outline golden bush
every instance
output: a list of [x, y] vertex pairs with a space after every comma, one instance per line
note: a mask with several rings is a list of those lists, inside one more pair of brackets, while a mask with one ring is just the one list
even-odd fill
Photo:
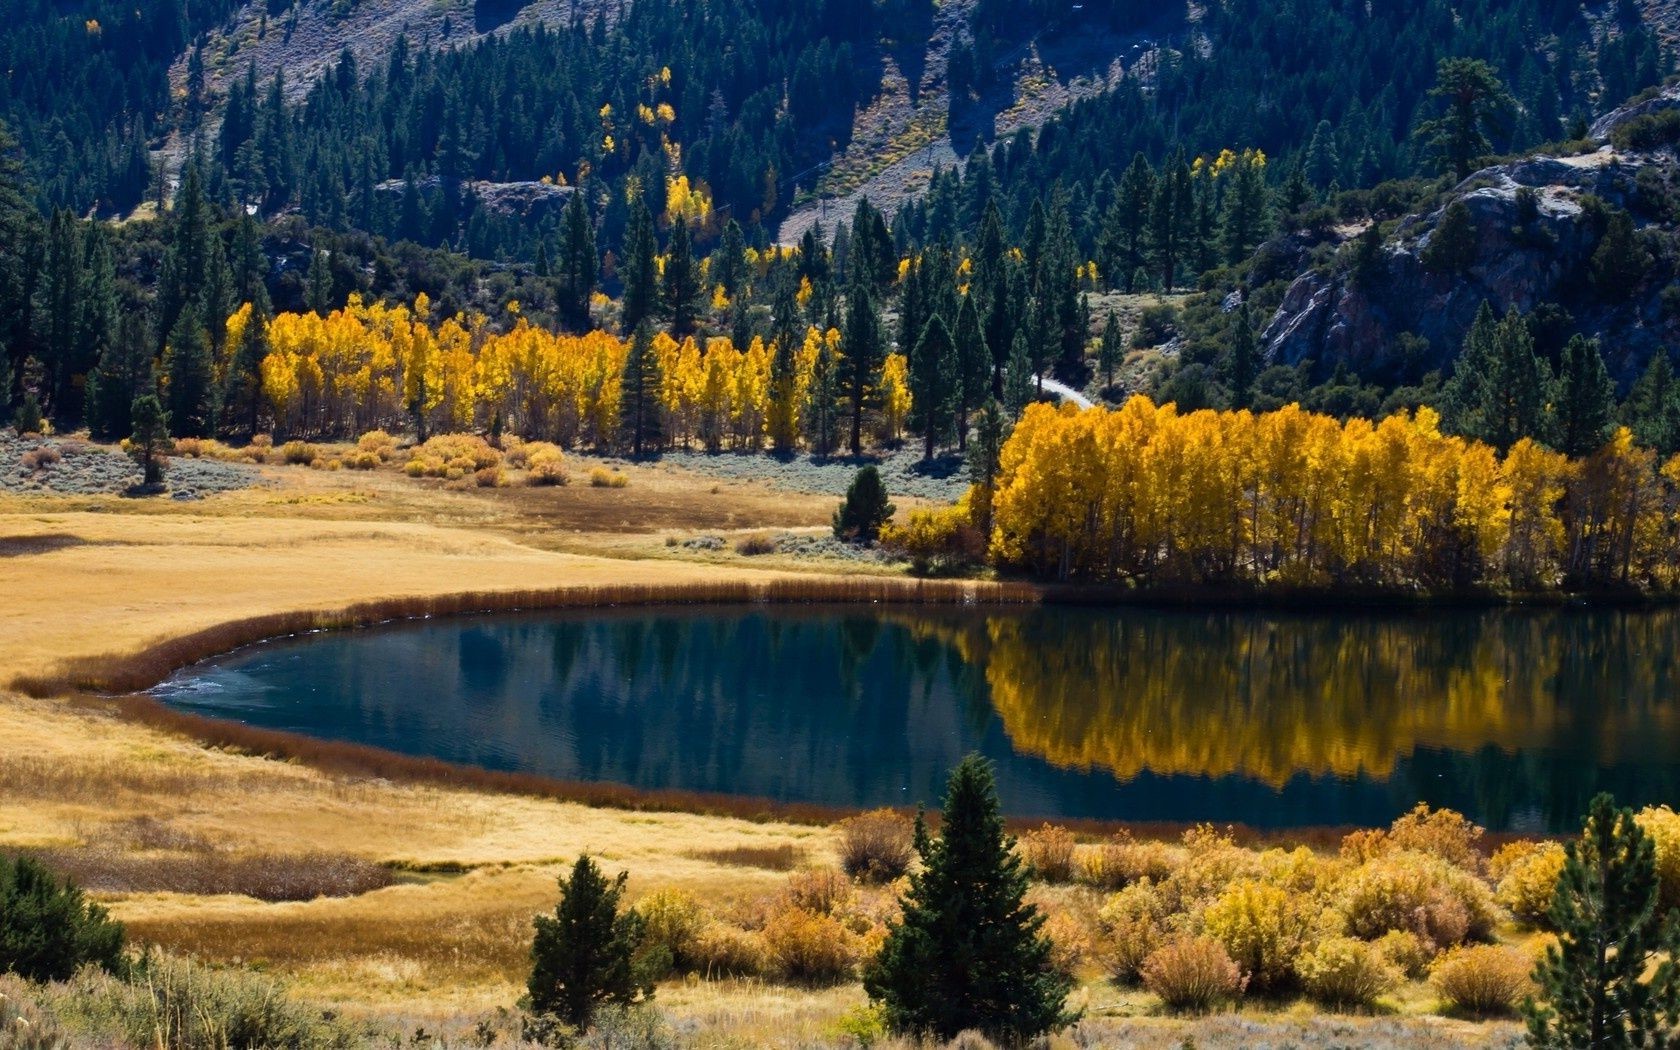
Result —
[[1439, 958], [1431, 971], [1430, 982], [1448, 1006], [1477, 1015], [1509, 1014], [1532, 990], [1532, 960], [1521, 951], [1502, 945], [1475, 945], [1453, 949]]
[[628, 477], [619, 471], [598, 466], [591, 469], [589, 479], [591, 487], [602, 488], [625, 488], [628, 483]]
[[1410, 930], [1391, 930], [1372, 942], [1378, 951], [1408, 979], [1417, 980], [1426, 976], [1437, 951], [1433, 944]]
[[1642, 809], [1634, 816], [1637, 824], [1653, 842], [1659, 884], [1659, 911], [1663, 912], [1680, 906], [1680, 814], [1665, 805]]
[[501, 464], [502, 454], [483, 438], [476, 435], [454, 433], [433, 436], [415, 450], [415, 454], [439, 460], [461, 470], [464, 474]]
[[482, 468], [474, 473], [475, 484], [480, 488], [492, 488], [503, 487], [505, 483], [505, 476], [501, 468], [498, 466]]
[[1122, 831], [1109, 840], [1086, 848], [1078, 853], [1078, 880], [1089, 885], [1106, 889], [1118, 889], [1144, 879], [1159, 883], [1168, 878], [1183, 863], [1184, 855], [1181, 849], [1160, 841], [1136, 841], [1129, 833]]
[[1522, 922], [1539, 927], [1549, 926], [1548, 915], [1565, 861], [1565, 848], [1557, 842], [1514, 842], [1503, 847], [1494, 855], [1489, 866], [1490, 875], [1497, 880], [1495, 895], [1497, 901]]
[[842, 866], [848, 875], [869, 882], [889, 882], [902, 876], [908, 871], [914, 855], [913, 840], [913, 821], [890, 809], [882, 808], [848, 818], [837, 824], [840, 835], [839, 852]]
[[788, 876], [783, 895], [793, 907], [824, 915], [837, 915], [846, 910], [854, 895], [854, 890], [844, 873], [834, 867], [810, 867], [793, 872]]
[[1139, 970], [1145, 988], [1162, 999], [1167, 1008], [1175, 1012], [1202, 1012], [1241, 996], [1245, 983], [1237, 965], [1218, 941], [1208, 937], [1179, 937], [1168, 942], [1150, 954]]
[[288, 465], [307, 465], [319, 458], [319, 451], [316, 446], [302, 441], [294, 440], [286, 443], [277, 451], [281, 461]]
[[1065, 828], [1045, 823], [1039, 828], [1020, 835], [1018, 846], [1023, 859], [1033, 875], [1047, 882], [1058, 883], [1071, 881], [1074, 868], [1075, 841], [1072, 833]]
[[1472, 823], [1461, 814], [1450, 809], [1431, 810], [1425, 803], [1419, 803], [1411, 811], [1394, 820], [1387, 837], [1393, 850], [1408, 850], [1435, 855], [1467, 871], [1479, 871], [1481, 866], [1480, 844], [1485, 829]]
[[357, 440], [357, 451], [375, 456], [379, 462], [388, 461], [397, 450], [397, 441], [392, 435], [380, 428], [362, 434]]
[[1479, 878], [1435, 855], [1403, 851], [1380, 855], [1354, 868], [1342, 883], [1337, 906], [1351, 933], [1365, 939], [1374, 939], [1391, 930], [1409, 930], [1431, 940], [1437, 946], [1448, 947], [1469, 939], [1483, 939], [1491, 934], [1498, 914], [1490, 890]]
[[858, 937], [833, 915], [819, 914], [796, 906], [773, 911], [760, 935], [775, 971], [790, 980], [809, 983], [831, 983], [848, 978], [859, 958], [861, 948]]
[[712, 922], [699, 931], [691, 947], [693, 969], [707, 978], [747, 977], [765, 974], [770, 970], [770, 958], [763, 939], [758, 935], [724, 922]]
[[1401, 972], [1375, 944], [1347, 937], [1326, 938], [1302, 954], [1296, 964], [1304, 988], [1312, 998], [1327, 1005], [1341, 1007], [1366, 1007], [1401, 984]]
[[1313, 918], [1309, 902], [1279, 886], [1243, 879], [1228, 886], [1203, 912], [1204, 932], [1220, 942], [1248, 979], [1249, 987], [1258, 991], [1274, 991], [1287, 985], [1295, 978], [1294, 963], [1313, 933]]
[[1087, 958], [1091, 957], [1095, 949], [1091, 936], [1085, 925], [1064, 909], [1049, 910], [1042, 932], [1051, 943], [1050, 964], [1058, 972], [1069, 975], [1074, 975]]
[[1108, 898], [1099, 912], [1099, 921], [1104, 931], [1103, 963], [1112, 980], [1120, 984], [1130, 984], [1140, 980], [1142, 963], [1167, 940], [1167, 905], [1159, 889], [1147, 879], [1131, 884]]
[[675, 889], [664, 889], [651, 893], [636, 903], [634, 910], [643, 922], [645, 948], [660, 948], [669, 952], [672, 965], [679, 969], [688, 969], [698, 964], [697, 944], [708, 923], [708, 917], [699, 900], [690, 893]]
[[564, 454], [557, 446], [544, 442], [526, 444], [523, 449], [526, 466], [529, 472], [529, 483], [533, 485], [565, 485], [569, 480], [569, 473], [566, 467]]

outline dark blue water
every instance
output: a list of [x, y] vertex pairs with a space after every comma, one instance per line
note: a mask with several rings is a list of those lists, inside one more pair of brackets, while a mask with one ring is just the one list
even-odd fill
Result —
[[968, 751], [993, 759], [1006, 809], [1023, 817], [1240, 822], [1262, 827], [1385, 823], [1419, 800], [1460, 809], [1491, 828], [1567, 829], [1594, 792], [1611, 789], [1625, 803], [1680, 802], [1680, 702], [1673, 651], [1680, 620], [1674, 612], [1483, 611], [1380, 614], [1047, 609], [969, 611], [790, 607], [731, 607], [478, 617], [407, 624], [262, 644], [187, 670], [156, 690], [170, 705], [243, 722], [490, 768], [576, 779], [850, 806], [936, 802], [946, 770]]

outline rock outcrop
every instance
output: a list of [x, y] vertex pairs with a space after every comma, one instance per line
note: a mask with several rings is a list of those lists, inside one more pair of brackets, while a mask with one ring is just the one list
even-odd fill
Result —
[[[1456, 187], [1434, 211], [1404, 217], [1382, 246], [1379, 260], [1358, 280], [1341, 264], [1300, 272], [1262, 334], [1262, 349], [1272, 363], [1339, 362], [1368, 377], [1409, 382], [1430, 369], [1449, 371], [1471, 322], [1484, 302], [1500, 313], [1512, 308], [1527, 312], [1549, 303], [1568, 311], [1574, 329], [1599, 338], [1611, 373], [1624, 385], [1637, 376], [1657, 350], [1680, 345], [1680, 320], [1661, 294], [1674, 280], [1675, 207], [1680, 198], [1680, 166], [1671, 147], [1648, 153], [1621, 153], [1607, 143], [1594, 152], [1568, 157], [1535, 157], [1483, 169]], [[1592, 260], [1604, 234], [1606, 210], [1591, 199], [1629, 212], [1644, 244], [1658, 248], [1637, 287], [1602, 289], [1592, 281]], [[1475, 231], [1473, 261], [1460, 272], [1433, 272], [1424, 265], [1424, 255], [1448, 205], [1461, 200], [1469, 211]], [[1608, 115], [1593, 127], [1607, 138], [1628, 121], [1667, 106], [1680, 105], [1680, 92], [1671, 91]]]

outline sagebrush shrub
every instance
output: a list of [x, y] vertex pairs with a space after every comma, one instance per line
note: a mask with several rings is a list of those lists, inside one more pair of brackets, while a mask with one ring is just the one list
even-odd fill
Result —
[[1489, 873], [1497, 882], [1495, 894], [1496, 900], [1522, 922], [1538, 927], [1549, 927], [1548, 914], [1565, 861], [1565, 848], [1557, 842], [1514, 842], [1500, 849], [1489, 863]]
[[361, 435], [357, 443], [358, 452], [372, 455], [382, 462], [390, 459], [396, 450], [397, 444], [396, 439], [384, 430], [372, 430]]
[[1246, 879], [1229, 885], [1203, 912], [1205, 933], [1219, 941], [1246, 976], [1250, 990], [1274, 991], [1289, 985], [1295, 977], [1294, 962], [1312, 935], [1312, 915], [1309, 901], [1280, 887]]
[[1020, 836], [1018, 845], [1022, 856], [1033, 875], [1046, 882], [1059, 883], [1070, 881], [1074, 867], [1075, 842], [1073, 834], [1065, 828], [1046, 823], [1037, 829], [1026, 832]]
[[1478, 1015], [1509, 1014], [1533, 989], [1531, 978], [1532, 961], [1521, 951], [1502, 945], [1475, 945], [1454, 949], [1440, 957], [1431, 970], [1431, 983], [1448, 1005]]
[[1168, 1009], [1177, 1012], [1203, 1012], [1240, 996], [1244, 989], [1244, 980], [1236, 964], [1218, 941], [1208, 937], [1181, 937], [1170, 941], [1150, 954], [1141, 967], [1141, 978], [1146, 989], [1160, 997]]
[[1379, 952], [1408, 979], [1417, 980], [1426, 976], [1430, 965], [1436, 956], [1437, 950], [1433, 943], [1408, 930], [1391, 930], [1372, 942]]
[[1296, 965], [1303, 986], [1309, 995], [1321, 1003], [1339, 1007], [1369, 1007], [1381, 996], [1395, 989], [1401, 981], [1401, 971], [1373, 944], [1348, 937], [1331, 937], [1320, 942], [1300, 955]]
[[889, 809], [877, 809], [841, 821], [838, 826], [840, 834], [839, 850], [842, 867], [851, 877], [871, 882], [888, 882], [903, 876], [909, 869], [913, 856], [913, 822], [908, 818]]
[[565, 485], [569, 480], [569, 473], [566, 467], [564, 454], [557, 446], [544, 442], [526, 444], [524, 448], [525, 462], [529, 472], [529, 483], [533, 485]]
[[293, 440], [281, 446], [278, 452], [282, 462], [288, 465], [308, 465], [320, 458], [319, 449], [314, 445], [298, 440]]
[[1144, 879], [1158, 883], [1168, 878], [1184, 860], [1182, 851], [1167, 843], [1156, 841], [1136, 841], [1127, 833], [1121, 832], [1109, 840], [1088, 848], [1078, 855], [1079, 881], [1099, 888], [1118, 889]]

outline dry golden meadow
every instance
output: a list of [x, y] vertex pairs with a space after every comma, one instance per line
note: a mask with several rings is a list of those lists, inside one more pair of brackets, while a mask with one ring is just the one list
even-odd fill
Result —
[[[809, 588], [894, 587], [895, 581], [858, 579], [856, 565], [691, 552], [666, 536], [826, 525], [834, 500], [654, 467], [629, 466], [627, 487], [465, 489], [409, 479], [394, 470], [351, 473], [265, 466], [268, 485], [185, 503], [105, 497], [0, 496], [0, 792], [0, 847], [46, 851], [67, 870], [131, 888], [95, 891], [139, 943], [283, 976], [299, 997], [359, 1017], [456, 1030], [514, 1004], [522, 990], [531, 915], [553, 906], [556, 874], [583, 850], [630, 874], [632, 899], [663, 890], [687, 890], [716, 913], [748, 913], [782, 891], [789, 867], [835, 863], [837, 838], [830, 825], [764, 816], [592, 806], [524, 791], [501, 791], [341, 762], [263, 757], [263, 748], [224, 739], [219, 747], [110, 701], [61, 688], [91, 668], [99, 674], [186, 635], [213, 638], [221, 625], [471, 595], [628, 589]], [[1150, 995], [1109, 985], [1096, 965], [1084, 964], [1076, 1001], [1085, 1007], [1084, 1045], [1246, 1045], [1263, 1038], [1304, 1045], [1508, 1045], [1515, 1025], [1439, 1018], [1426, 984], [1408, 984], [1384, 1014], [1350, 1017], [1325, 1016], [1300, 1003], [1248, 1006], [1240, 1013], [1184, 1022], [1158, 1015]], [[658, 1005], [699, 1046], [850, 1044], [838, 1022], [865, 1001], [856, 981], [813, 989], [767, 980], [689, 978], [660, 987]], [[1092, 907], [1079, 888], [1043, 890], [1072, 913]], [[193, 893], [135, 887], [192, 886]]]

